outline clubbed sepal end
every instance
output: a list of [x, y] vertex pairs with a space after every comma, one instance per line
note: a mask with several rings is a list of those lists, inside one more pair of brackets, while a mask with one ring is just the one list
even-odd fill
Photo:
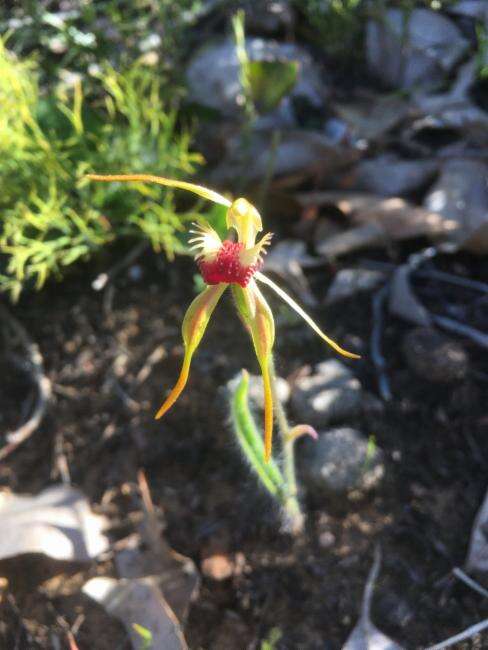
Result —
[[230, 284], [232, 283], [237, 284], [244, 288], [246, 287], [254, 274], [261, 268], [262, 264], [261, 259], [250, 265], [243, 265], [241, 261], [241, 255], [244, 250], [243, 243], [228, 241], [223, 241], [214, 259], [206, 260], [203, 256], [197, 261], [202, 277], [206, 284], [211, 285], [222, 283]]

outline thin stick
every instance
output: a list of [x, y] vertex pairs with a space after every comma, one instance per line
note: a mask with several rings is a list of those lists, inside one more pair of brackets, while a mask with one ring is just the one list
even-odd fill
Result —
[[7, 444], [0, 451], [0, 461], [5, 459], [31, 436], [41, 423], [52, 394], [52, 386], [50, 381], [44, 373], [43, 364], [43, 359], [38, 346], [29, 336], [27, 332], [20, 322], [12, 316], [4, 306], [0, 304], [0, 315], [12, 332], [12, 338], [17, 338], [25, 350], [30, 364], [30, 373], [37, 388], [37, 398], [30, 418], [16, 430], [6, 434]]
[[432, 318], [437, 325], [450, 332], [453, 332], [461, 336], [468, 338], [481, 347], [488, 349], [488, 335], [476, 329], [448, 317], [433, 314]]
[[465, 573], [462, 569], [456, 567], [451, 571], [457, 578], [463, 582], [472, 589], [484, 597], [488, 599], [488, 590], [487, 590]]
[[370, 619], [371, 605], [374, 589], [379, 574], [381, 563], [381, 549], [379, 545], [376, 545], [374, 553], [374, 560], [367, 579], [363, 594], [361, 620], [369, 622]]
[[375, 293], [372, 301], [373, 315], [373, 325], [370, 340], [370, 353], [378, 375], [378, 384], [381, 397], [384, 401], [388, 401], [392, 399], [392, 395], [386, 370], [386, 362], [382, 352], [382, 348], [383, 312], [383, 306], [389, 291], [389, 284], [387, 284]]
[[462, 632], [445, 640], [442, 642], [433, 646], [428, 647], [426, 650], [444, 650], [444, 649], [452, 646], [457, 643], [465, 640], [472, 637], [477, 634], [488, 628], [488, 619], [487, 619], [468, 628]]

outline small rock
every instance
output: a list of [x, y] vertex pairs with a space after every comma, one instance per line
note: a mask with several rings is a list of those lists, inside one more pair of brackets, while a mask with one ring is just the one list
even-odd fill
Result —
[[451, 240], [474, 252], [483, 253], [488, 252], [488, 166], [484, 162], [472, 160], [450, 160], [445, 163], [440, 177], [425, 199], [424, 206], [428, 209], [438, 213], [451, 225]]
[[354, 185], [358, 189], [367, 191], [387, 197], [404, 196], [426, 187], [433, 181], [438, 168], [438, 162], [431, 160], [403, 160], [395, 156], [389, 154], [361, 161], [356, 167], [354, 177]]
[[[264, 410], [264, 392], [262, 376], [250, 375], [249, 380], [248, 398], [252, 405], [257, 409]], [[278, 399], [284, 404], [287, 403], [290, 397], [291, 390], [287, 381], [280, 377], [276, 377], [276, 387]], [[235, 376], [227, 383], [227, 390], [232, 394], [241, 380], [241, 371]]]
[[341, 269], [335, 276], [328, 290], [325, 302], [328, 305], [344, 300], [353, 296], [359, 292], [369, 291], [375, 288], [385, 280], [385, 275], [380, 271], [358, 268], [351, 269]]
[[463, 379], [466, 375], [468, 370], [468, 356], [462, 346], [455, 341], [450, 339], [433, 329], [429, 328], [416, 328], [407, 333], [403, 342], [403, 351], [407, 364], [415, 374], [434, 383], [447, 383]]
[[352, 428], [339, 428], [320, 433], [318, 442], [308, 446], [302, 465], [302, 472], [304, 480], [312, 490], [316, 490], [331, 495], [346, 495], [350, 498], [358, 498], [368, 491], [378, 486], [384, 475], [383, 453], [376, 447], [371, 451], [367, 438], [363, 434]]
[[356, 140], [377, 141], [406, 118], [412, 108], [407, 98], [392, 94], [380, 95], [376, 93], [366, 94], [356, 97], [353, 103], [335, 105], [336, 113], [348, 124], [352, 138]]
[[455, 15], [459, 15], [480, 20], [488, 19], [488, 6], [485, 0], [460, 0], [452, 5], [446, 7], [449, 12]]
[[221, 581], [230, 578], [233, 574], [233, 563], [228, 555], [221, 554], [217, 554], [203, 559], [201, 567], [203, 575], [217, 581]]
[[288, 176], [325, 178], [344, 169], [358, 158], [358, 152], [352, 147], [334, 144], [325, 134], [317, 131], [289, 128], [283, 130], [277, 144], [270, 128], [260, 130], [256, 129], [250, 136], [245, 157], [242, 151], [242, 139], [240, 135], [228, 138], [225, 143], [225, 153], [222, 160], [209, 175], [210, 181], [219, 186], [224, 186], [238, 179], [248, 183], [261, 179], [269, 170], [270, 156], [273, 158], [273, 177]]
[[333, 359], [319, 364], [314, 375], [298, 379], [294, 387], [291, 400], [292, 407], [297, 420], [309, 424], [315, 428], [322, 428], [327, 424], [342, 421], [358, 414], [361, 407], [361, 386], [359, 381], [355, 378], [347, 367], [339, 361]]
[[293, 27], [294, 19], [294, 15], [290, 3], [286, 0], [262, 0], [258, 3], [249, 0], [244, 4], [244, 9], [246, 13], [246, 27], [249, 32], [262, 32], [268, 34], [274, 34], [284, 29], [289, 30]]
[[419, 8], [408, 12], [393, 8], [386, 11], [380, 20], [369, 20], [366, 30], [366, 55], [369, 69], [389, 86], [400, 88], [432, 88], [440, 84], [469, 47], [468, 41], [464, 39], [456, 25], [440, 13]]
[[323, 531], [319, 536], [319, 545], [323, 548], [330, 548], [334, 546], [336, 542], [336, 538], [332, 532], [328, 531]]
[[[411, 141], [409, 131], [414, 137], [414, 142], [425, 142], [424, 134], [427, 136], [428, 150], [445, 159], [450, 159], [454, 157], [450, 150], [455, 149], [474, 149], [478, 151], [486, 146], [488, 142], [488, 114], [473, 102], [472, 89], [478, 80], [480, 64], [479, 57], [474, 57], [458, 68], [456, 75], [448, 91], [436, 94], [424, 94], [420, 92], [415, 95], [414, 100], [417, 111], [424, 115], [412, 123], [411, 128], [404, 131], [404, 138], [407, 144]], [[448, 144], [440, 150], [435, 147], [432, 136], [436, 132], [441, 139], [450, 133], [455, 137], [458, 133], [458, 139], [450, 145]], [[457, 154], [458, 159], [463, 155]]]

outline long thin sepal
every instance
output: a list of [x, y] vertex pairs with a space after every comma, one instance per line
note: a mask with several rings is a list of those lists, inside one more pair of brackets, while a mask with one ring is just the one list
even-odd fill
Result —
[[278, 295], [281, 298], [305, 320], [308, 325], [331, 347], [340, 354], [348, 358], [359, 359], [361, 356], [348, 351], [339, 346], [338, 344], [325, 334], [308, 314], [289, 295], [266, 276], [260, 272], [256, 272], [255, 277], [256, 279], [272, 288]]
[[264, 449], [265, 463], [271, 459], [274, 411], [270, 364], [275, 334], [274, 321], [272, 313], [265, 299], [254, 281], [251, 281], [245, 289], [233, 283], [232, 289], [238, 311], [250, 334], [263, 377], [264, 395]]
[[178, 380], [166, 399], [156, 414], [155, 419], [161, 418], [171, 407], [176, 401], [182, 392], [187, 382], [192, 358], [203, 336], [212, 314], [220, 298], [228, 285], [226, 284], [219, 284], [208, 287], [195, 298], [188, 309], [185, 315], [182, 326], [182, 335], [185, 348], [184, 359]]
[[198, 185], [182, 181], [146, 174], [114, 175], [110, 175], [88, 174], [87, 176], [90, 180], [106, 182], [120, 181], [121, 182], [146, 182], [159, 184], [164, 186], [187, 190], [203, 198], [211, 201], [215, 203], [230, 207], [232, 202], [218, 193], [203, 186]]
[[264, 452], [265, 462], [268, 463], [271, 457], [273, 432], [273, 397], [271, 383], [269, 364], [269, 358], [265, 363], [261, 364], [261, 369], [263, 378], [264, 394]]
[[182, 367], [177, 382], [156, 414], [155, 419], [160, 419], [171, 407], [175, 403], [185, 387], [188, 379], [192, 355], [187, 348]]

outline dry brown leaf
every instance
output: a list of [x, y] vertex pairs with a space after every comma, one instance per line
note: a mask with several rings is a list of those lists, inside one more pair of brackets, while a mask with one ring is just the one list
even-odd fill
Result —
[[173, 551], [163, 538], [159, 538], [159, 548], [154, 549], [146, 545], [142, 546], [138, 534], [126, 540], [126, 548], [117, 553], [115, 560], [118, 572], [121, 577], [131, 579], [146, 577], [150, 577], [162, 592], [165, 598], [182, 624], [186, 619], [190, 603], [196, 596], [200, 581], [198, 572], [192, 560]]
[[88, 502], [82, 493], [68, 485], [58, 485], [47, 489], [36, 496], [17, 495], [5, 492], [0, 494], [0, 525], [2, 532], [0, 539], [0, 559], [31, 553], [42, 553], [57, 560], [74, 561], [88, 561], [108, 549], [108, 541], [102, 531], [107, 525], [105, 518], [92, 513]]
[[488, 491], [484, 500], [476, 516], [471, 534], [468, 552], [466, 562], [466, 566], [467, 570], [482, 573], [488, 573]]
[[385, 244], [389, 241], [395, 241], [424, 236], [435, 239], [445, 236], [458, 226], [457, 222], [446, 218], [435, 212], [413, 205], [404, 199], [396, 197], [386, 199], [366, 193], [332, 192], [300, 194], [296, 197], [302, 206], [317, 205], [331, 205], [336, 207], [357, 226], [316, 243], [316, 251], [325, 257], [332, 258], [366, 248]]
[[289, 286], [301, 301], [303, 303], [309, 306], [315, 306], [317, 302], [310, 289], [308, 281], [303, 271], [304, 267], [311, 267], [321, 263], [317, 258], [313, 258], [306, 253], [306, 247], [304, 241], [294, 240], [284, 240], [275, 245], [266, 256], [264, 268], [265, 272], [270, 272], [276, 275]]
[[348, 123], [354, 136], [366, 140], [375, 140], [379, 139], [405, 119], [412, 110], [411, 105], [406, 99], [395, 94], [380, 96], [372, 94], [367, 94], [353, 104], [340, 104], [335, 106], [338, 115]]
[[396, 269], [391, 280], [389, 295], [389, 309], [392, 314], [416, 325], [428, 327], [432, 325], [432, 320], [427, 309], [420, 303], [412, 289], [410, 282], [410, 275], [413, 270], [409, 265], [402, 265]]
[[115, 560], [120, 577], [132, 579], [146, 577], [150, 577], [160, 590], [181, 623], [185, 621], [191, 601], [196, 597], [200, 582], [200, 578], [194, 562], [190, 559], [173, 551], [164, 538], [162, 527], [151, 499], [148, 485], [144, 473], [139, 472], [139, 483], [145, 516], [138, 535], [134, 535], [126, 540], [125, 548], [117, 553]]
[[134, 626], [140, 626], [150, 633], [150, 642], [149, 647], [163, 650], [184, 650], [188, 647], [185, 640], [178, 620], [161, 593], [153, 578], [123, 579], [119, 580], [107, 577], [97, 577], [88, 581], [82, 589], [85, 594], [103, 606], [109, 614], [121, 621], [126, 628], [131, 640], [134, 650], [141, 650], [148, 647], [147, 643]]

